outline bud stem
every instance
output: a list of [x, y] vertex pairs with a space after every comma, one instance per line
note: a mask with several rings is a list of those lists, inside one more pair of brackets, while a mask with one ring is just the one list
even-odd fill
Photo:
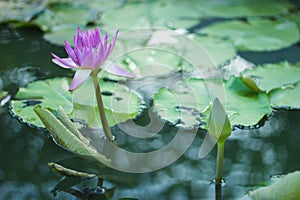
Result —
[[216, 184], [221, 184], [222, 182], [222, 170], [223, 166], [224, 150], [224, 142], [218, 142], [217, 146], [218, 150], [217, 155], [217, 163], [216, 172], [216, 176], [215, 180]]

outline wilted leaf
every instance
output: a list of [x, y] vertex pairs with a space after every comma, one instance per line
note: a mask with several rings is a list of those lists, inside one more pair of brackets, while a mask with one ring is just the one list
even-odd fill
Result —
[[84, 140], [80, 140], [82, 138], [73, 133], [59, 120], [48, 110], [37, 106], [35, 107], [34, 108], [34, 112], [37, 114], [48, 130], [53, 138], [61, 145], [67, 149], [75, 153], [85, 156], [89, 156], [93, 157], [97, 160], [104, 164], [109, 165], [110, 161], [110, 160], [105, 157], [105, 156], [101, 154], [92, 146]]

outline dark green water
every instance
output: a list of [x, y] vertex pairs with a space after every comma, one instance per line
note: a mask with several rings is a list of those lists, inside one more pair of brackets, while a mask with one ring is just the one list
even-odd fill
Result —
[[[269, 180], [270, 176], [292, 172], [300, 169], [300, 159], [298, 153], [300, 149], [300, 110], [285, 110], [276, 110], [267, 122], [260, 129], [243, 130], [236, 128], [226, 143], [225, 147], [224, 176], [226, 184], [222, 187], [223, 199], [241, 199], [248, 191], [261, 183]], [[11, 117], [7, 108], [0, 115], [0, 199], [77, 199], [71, 195], [63, 192], [58, 192], [55, 198], [50, 192], [62, 178], [50, 170], [46, 162], [57, 161], [73, 156], [54, 144], [45, 131], [35, 129], [21, 123], [16, 119]], [[112, 172], [107, 169], [104, 173], [110, 174], [116, 177], [114, 181], [104, 181], [104, 187], [109, 188], [116, 187], [114, 198], [129, 197], [141, 199], [176, 199], [180, 200], [189, 199], [215, 199], [215, 188], [212, 182], [215, 176], [216, 148], [204, 159], [198, 160], [198, 151], [204, 137], [200, 130], [192, 145], [175, 163], [159, 171], [137, 175], [130, 175], [123, 173]], [[50, 51], [61, 55], [65, 54], [63, 48], [53, 46], [42, 40], [42, 34], [39, 30], [28, 29], [16, 30], [3, 25], [0, 29], [0, 88], [9, 91], [13, 96], [16, 92], [18, 87], [25, 86], [28, 82], [38, 79], [73, 74], [60, 68], [51, 63]], [[123, 145], [136, 145], [136, 140], [125, 135], [118, 127], [113, 127], [114, 134], [122, 140]], [[136, 146], [143, 150], [156, 148], [164, 143], [145, 141]], [[162, 133], [157, 136], [159, 140], [163, 140], [167, 134], [172, 136], [178, 130], [173, 127], [166, 127]], [[77, 159], [70, 168], [81, 169], [86, 166], [83, 160]], [[264, 63], [261, 57], [256, 62], [254, 54], [248, 54], [244, 53], [244, 57], [255, 63]], [[293, 57], [294, 61], [300, 61], [300, 56]], [[292, 52], [299, 52], [299, 47], [295, 46], [296, 50]], [[284, 57], [285, 51], [280, 54]], [[64, 160], [64, 163], [72, 163]]]

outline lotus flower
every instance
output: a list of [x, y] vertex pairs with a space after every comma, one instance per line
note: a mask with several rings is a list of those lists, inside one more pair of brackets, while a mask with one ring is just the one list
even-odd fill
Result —
[[75, 74], [71, 84], [69, 90], [72, 91], [79, 87], [89, 76], [93, 71], [99, 72], [105, 61], [107, 62], [108, 66], [104, 70], [115, 75], [133, 78], [136, 77], [124, 69], [119, 67], [113, 63], [107, 60], [113, 49], [118, 35], [118, 30], [115, 34], [111, 42], [112, 43], [108, 43], [108, 36], [106, 33], [103, 40], [98, 27], [91, 31], [87, 30], [83, 33], [79, 27], [77, 35], [78, 36], [74, 35], [74, 48], [71, 47], [69, 43], [65, 40], [65, 49], [69, 57], [67, 58], [61, 58], [53, 53], [51, 53], [53, 57], [52, 61], [61, 67], [66, 68], [76, 68], [77, 70]]

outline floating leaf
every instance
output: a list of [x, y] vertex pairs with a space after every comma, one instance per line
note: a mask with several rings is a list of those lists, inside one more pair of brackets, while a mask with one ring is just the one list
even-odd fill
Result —
[[102, 23], [107, 24], [119, 29], [124, 30], [128, 30], [138, 28], [159, 27], [163, 27], [173, 29], [183, 28], [187, 28], [191, 27], [199, 22], [199, 15], [192, 5], [179, 1], [175, 3], [168, 2], [154, 1], [148, 1], [146, 2], [135, 2], [126, 4], [125, 6], [107, 13], [104, 13], [102, 20], [101, 18]]
[[83, 26], [75, 24], [68, 24], [66, 25], [61, 25], [54, 28], [49, 33], [45, 33], [43, 36], [44, 39], [50, 43], [60, 46], [64, 45], [64, 42], [65, 40], [71, 43], [72, 45], [73, 37], [76, 33], [77, 29], [77, 27], [79, 27], [83, 28]]
[[[121, 66], [135, 74], [139, 78], [143, 78], [153, 76], [159, 76], [166, 75], [173, 71], [184, 71], [186, 72], [195, 70], [191, 64], [186, 61], [182, 57], [171, 52], [166, 50], [154, 48], [139, 49], [141, 50], [129, 52], [118, 59], [114, 60], [117, 65]], [[109, 73], [105, 73], [105, 76], [114, 79], [125, 79], [121, 78], [115, 76], [109, 75]]]
[[272, 16], [283, 13], [287, 13], [292, 6], [289, 1], [281, 0], [266, 0], [262, 1], [258, 0], [213, 0], [209, 1], [203, 0], [196, 0], [193, 5], [197, 8], [197, 10], [204, 15], [214, 17], [230, 18], [239, 17], [243, 17], [266, 16]]
[[56, 79], [40, 80], [35, 82], [29, 83], [26, 88], [20, 88], [16, 96], [15, 95], [16, 100], [11, 100], [12, 109], [13, 113], [18, 116], [22, 118], [22, 120], [30, 124], [33, 124], [39, 127], [43, 127], [43, 124], [35, 114], [33, 111], [33, 106], [39, 104], [46, 108], [50, 108], [57, 111], [59, 105], [63, 106], [66, 112], [70, 114], [73, 108], [72, 97], [68, 90], [70, 83], [70, 78], [54, 78]]
[[202, 116], [202, 113], [207, 112], [207, 109], [210, 109], [210, 103], [214, 97], [219, 97], [220, 99], [224, 99], [224, 106], [231, 124], [238, 124], [246, 126], [257, 124], [262, 117], [272, 111], [269, 102], [268, 96], [263, 93], [257, 93], [248, 88], [239, 78], [233, 77], [228, 81], [226, 82], [224, 86], [220, 85], [219, 81], [214, 80], [192, 79], [187, 80], [180, 83], [173, 83], [176, 84], [174, 88], [184, 88], [172, 91], [166, 88], [162, 88], [154, 97], [154, 108], [161, 117], [161, 118], [174, 123], [182, 122], [179, 125], [187, 127], [197, 125], [199, 125], [205, 128], [201, 122], [202, 121], [206, 122], [208, 116]]
[[286, 16], [285, 17], [292, 21], [293, 21], [297, 24], [299, 29], [300, 29], [300, 11], [292, 13], [290, 13]]
[[210, 37], [204, 36], [198, 36], [196, 35], [192, 38], [201, 45], [202, 45], [205, 50], [207, 51], [208, 55], [208, 57], [209, 55], [216, 66], [218, 66], [225, 63], [227, 61], [231, 59], [236, 55], [236, 51], [234, 47], [231, 42], [222, 40], [217, 38]]
[[16, 0], [14, 1], [0, 1], [0, 6], [1, 10], [0, 15], [0, 22], [15, 21], [27, 22], [29, 21], [36, 15], [44, 10], [46, 5], [46, 1], [44, 0], [34, 0], [36, 1], [28, 0]]
[[[103, 101], [105, 110], [109, 125], [112, 126], [116, 124], [133, 118], [140, 112], [141, 106], [140, 107], [141, 102], [140, 97], [136, 94], [132, 92], [125, 86], [114, 82], [104, 81], [101, 79], [99, 82], [101, 88]], [[73, 92], [73, 100], [74, 106], [73, 117], [84, 120], [90, 127], [95, 128], [99, 128], [100, 120], [97, 105], [95, 99], [93, 87], [91, 79], [88, 79], [85, 83]]]
[[295, 171], [284, 176], [270, 185], [266, 187], [262, 187], [256, 190], [252, 191], [249, 192], [249, 196], [254, 200], [262, 200], [260, 199], [269, 200], [283, 200], [281, 199], [295, 200], [299, 199], [300, 193], [300, 189], [299, 191], [300, 185], [300, 173], [299, 171]]
[[[48, 8], [35, 19], [34, 18], [33, 23], [41, 27], [42, 30], [46, 31], [50, 31], [54, 28], [58, 26], [64, 25], [84, 26], [95, 18], [89, 11], [89, 7], [88, 6], [83, 4], [75, 6], [74, 4], [68, 3], [59, 3], [61, 4], [57, 4], [49, 5]], [[81, 16], [79, 17], [73, 17], [75, 16]]]
[[297, 83], [296, 85], [285, 88], [275, 89], [273, 90], [269, 93], [271, 105], [274, 107], [287, 107], [295, 109], [300, 109], [300, 102], [298, 101], [300, 98], [300, 83]]
[[287, 87], [296, 83], [300, 81], [300, 67], [293, 66], [293, 65], [287, 62], [281, 62], [283, 63], [275, 64], [267, 64], [260, 66], [258, 66], [252, 69], [248, 70], [243, 73], [243, 77], [246, 82], [248, 80], [246, 79], [251, 79], [254, 87], [256, 85], [259, 89], [264, 91], [269, 92], [273, 89], [278, 88]]
[[[119, 39], [110, 58], [119, 65], [131, 71], [140, 78], [143, 78], [147, 76], [157, 76], [166, 75], [172, 71], [177, 71], [192, 72], [199, 75], [201, 74], [205, 77], [209, 75], [210, 71], [217, 70], [216, 65], [226, 60], [231, 58], [232, 53], [230, 48], [226, 48], [227, 44], [230, 45], [230, 43], [226, 43], [225, 45], [221, 45], [215, 44], [220, 39], [211, 39], [211, 42], [207, 41], [207, 42], [200, 40], [203, 44], [194, 40], [193, 37], [184, 34], [185, 32], [162, 29], [139, 29], [137, 30], [120, 32]], [[215, 54], [212, 52], [215, 50], [221, 51], [221, 48], [229, 52], [219, 55], [219, 53]], [[120, 78], [104, 75], [110, 78], [119, 80]], [[211, 46], [215, 45], [215, 49]]]
[[291, 46], [293, 44], [299, 41], [299, 33], [297, 25], [294, 22], [286, 20], [284, 21], [275, 21], [267, 20], [251, 19], [246, 22], [234, 20], [230, 21], [216, 23], [200, 30], [199, 29], [199, 33], [206, 34], [217, 37], [225, 39], [229, 39], [239, 50], [246, 51], [269, 51], [276, 50]]
[[[89, 126], [99, 128], [100, 120], [96, 111], [97, 109], [95, 101], [92, 82], [90, 81], [74, 91], [73, 95], [68, 91], [71, 79], [67, 78], [55, 78], [53, 79], [42, 80], [30, 83], [26, 88], [20, 88], [20, 89], [16, 96], [16, 100], [11, 101], [12, 109], [13, 113], [27, 123], [40, 127], [44, 127], [43, 124], [33, 111], [33, 106], [40, 105], [44, 108], [48, 108], [52, 110], [58, 110], [59, 106], [62, 106], [68, 115], [72, 118], [79, 118], [87, 122]], [[127, 87], [116, 83], [107, 82], [101, 81], [101, 88], [104, 92], [103, 99], [108, 120], [111, 126], [135, 117], [140, 112], [140, 98], [136, 94], [129, 91]], [[106, 94], [113, 94], [111, 95], [104, 95]]]

